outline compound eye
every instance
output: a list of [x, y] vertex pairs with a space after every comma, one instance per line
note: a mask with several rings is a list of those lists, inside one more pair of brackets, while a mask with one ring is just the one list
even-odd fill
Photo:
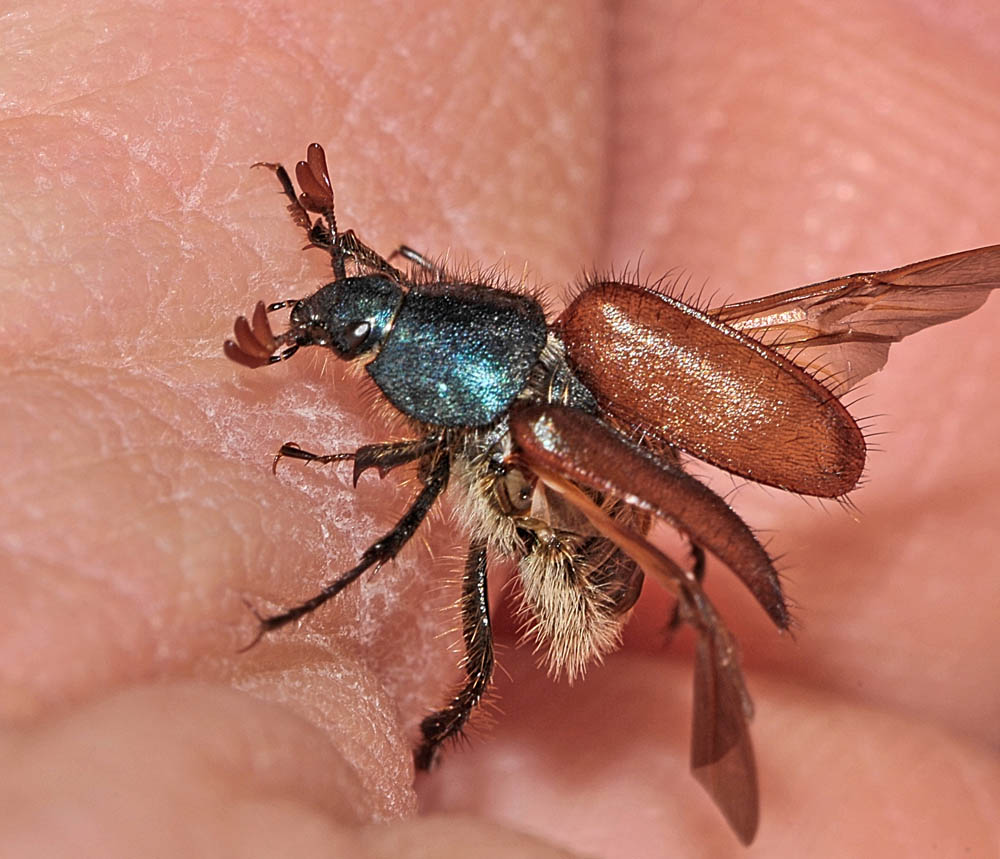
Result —
[[368, 339], [372, 328], [371, 323], [367, 321], [357, 321], [349, 324], [343, 329], [335, 344], [338, 352], [345, 357], [352, 357], [358, 354]]

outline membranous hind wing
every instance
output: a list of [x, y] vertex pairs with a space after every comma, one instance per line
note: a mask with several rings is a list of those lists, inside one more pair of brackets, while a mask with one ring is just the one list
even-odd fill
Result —
[[681, 614], [698, 629], [695, 657], [691, 747], [691, 771], [722, 810], [733, 829], [745, 843], [749, 844], [758, 825], [759, 801], [755, 759], [749, 732], [749, 723], [753, 714], [751, 702], [743, 680], [738, 651], [727, 629], [700, 589], [681, 597]]
[[[771, 571], [754, 571], [746, 564], [757, 552], [747, 545], [742, 552], [720, 547], [723, 542], [743, 543], [745, 527], [731, 510], [725, 513], [702, 506], [700, 490], [691, 490], [696, 481], [632, 443], [596, 418], [568, 406], [548, 405], [512, 409], [510, 425], [518, 460], [588, 519], [596, 530], [636, 561], [649, 577], [657, 580], [679, 599], [680, 617], [697, 631], [691, 751], [691, 768], [742, 842], [749, 845], [756, 833], [759, 817], [759, 798], [756, 767], [749, 730], [754, 708], [745, 685], [736, 644], [694, 575], [685, 571], [630, 527], [606, 514], [579, 486], [610, 494], [657, 515], [699, 539], [712, 538], [711, 550], [727, 556], [779, 625], [787, 625], [787, 615], [779, 589], [772, 592]], [[684, 510], [684, 498], [691, 500], [693, 509]]]
[[982, 306], [992, 289], [1000, 288], [1000, 244], [921, 261], [884, 272], [855, 274], [744, 302], [709, 309], [708, 315], [779, 351], [801, 367], [815, 370], [840, 395], [885, 365], [891, 344], [924, 328], [962, 317]]

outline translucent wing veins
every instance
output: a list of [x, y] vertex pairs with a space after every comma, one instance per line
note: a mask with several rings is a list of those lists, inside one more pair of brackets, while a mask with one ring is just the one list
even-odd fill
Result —
[[710, 310], [708, 314], [784, 353], [799, 366], [821, 368], [824, 377], [838, 382], [838, 395], [885, 366], [891, 344], [926, 327], [960, 318], [983, 305], [991, 290], [1000, 287], [1000, 244], [927, 260], [884, 272], [856, 274]]

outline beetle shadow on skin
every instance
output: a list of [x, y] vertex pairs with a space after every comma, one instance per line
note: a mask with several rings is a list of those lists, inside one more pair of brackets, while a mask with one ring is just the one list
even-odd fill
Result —
[[[567, 790], [583, 781], [606, 779], [606, 766], [629, 756], [635, 745], [632, 736], [649, 732], [649, 712], [656, 712], [657, 733], [676, 750], [682, 769], [687, 767], [692, 669], [690, 656], [694, 634], [686, 628], [678, 632], [677, 654], [612, 652], [601, 664], [590, 665], [585, 676], [572, 683], [550, 676], [530, 646], [515, 646], [514, 640], [504, 639], [496, 687], [485, 706], [504, 718], [471, 723], [468, 741], [444, 750], [440, 768], [448, 780], [466, 765], [476, 769], [477, 745], [492, 756], [494, 743], [500, 748], [497, 760], [526, 749], [534, 768], [552, 772], [567, 782]], [[639, 686], [633, 675], [640, 667], [646, 682]], [[684, 694], [677, 695], [677, 686], [664, 680], [675, 677]], [[656, 677], [654, 682], [647, 681], [650, 670]]]
[[[530, 782], [536, 799], [566, 797], [569, 801], [581, 791], [597, 795], [607, 791], [610, 773], [615, 781], [632, 778], [651, 785], [660, 773], [666, 786], [674, 784], [679, 774], [687, 778], [691, 705], [691, 663], [686, 653], [675, 659], [665, 659], [662, 654], [611, 654], [601, 666], [591, 666], [583, 683], [555, 682], [535, 666], [536, 658], [524, 647], [502, 655], [511, 678], [501, 671], [497, 675], [495, 704], [504, 717], [481, 731], [471, 728], [468, 741], [446, 749], [440, 766], [416, 782], [420, 812], [466, 811], [500, 816], [512, 801], [509, 788], [512, 780]], [[717, 812], [700, 790], [692, 789], [711, 820]], [[650, 732], [661, 740], [651, 745]], [[693, 634], [686, 630], [682, 637], [689, 640]], [[650, 713], [656, 714], [651, 729]]]

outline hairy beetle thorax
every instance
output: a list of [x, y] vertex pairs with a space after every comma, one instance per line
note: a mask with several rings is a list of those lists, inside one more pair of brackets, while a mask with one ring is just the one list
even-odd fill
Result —
[[387, 399], [405, 415], [423, 423], [443, 427], [486, 427], [497, 420], [524, 389], [546, 343], [547, 325], [541, 305], [534, 298], [478, 284], [442, 282], [413, 286], [402, 301], [389, 334], [376, 357], [366, 369]]

